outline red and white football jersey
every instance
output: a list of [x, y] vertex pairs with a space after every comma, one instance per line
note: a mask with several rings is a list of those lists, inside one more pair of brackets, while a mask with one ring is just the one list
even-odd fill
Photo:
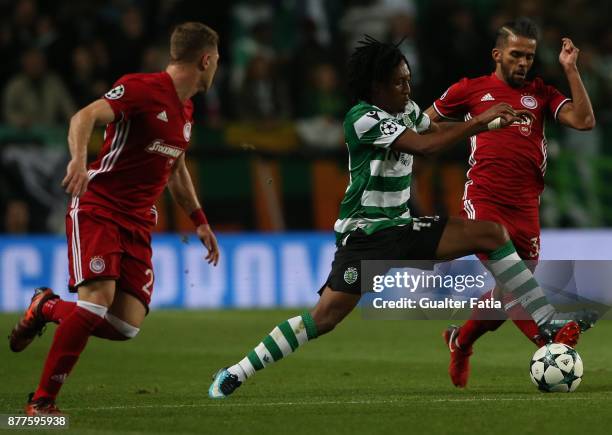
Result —
[[153, 225], [156, 219], [155, 202], [165, 188], [175, 162], [186, 150], [191, 137], [193, 106], [190, 99], [184, 105], [179, 99], [170, 76], [165, 72], [142, 74], [129, 74], [121, 77], [104, 97], [115, 113], [115, 121], [106, 126], [104, 143], [96, 161], [89, 166], [89, 183], [87, 192], [79, 199], [74, 199], [71, 207], [99, 207], [128, 216], [132, 222]]
[[482, 113], [497, 103], [506, 102], [516, 109], [526, 109], [533, 113], [535, 120], [517, 123], [502, 129], [484, 132], [470, 138], [471, 151], [469, 160], [470, 168], [467, 175], [468, 180], [465, 187], [464, 201], [480, 199], [520, 207], [538, 207], [539, 196], [543, 190], [547, 151], [544, 130], [545, 117], [550, 113], [555, 120], [559, 110], [564, 103], [570, 100], [555, 88], [544, 83], [542, 79], [537, 78], [520, 88], [513, 88], [501, 80], [494, 74], [471, 79], [464, 78], [450, 87], [433, 105], [438, 114], [446, 118], [467, 120]]

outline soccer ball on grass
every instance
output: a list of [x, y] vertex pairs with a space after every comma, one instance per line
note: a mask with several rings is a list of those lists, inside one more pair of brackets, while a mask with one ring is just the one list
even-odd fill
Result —
[[577, 352], [572, 348], [563, 344], [555, 343], [549, 343], [537, 350], [531, 359], [530, 368], [530, 377], [532, 381], [541, 391], [550, 392], [571, 392], [575, 391], [581, 381], [583, 373], [583, 363], [581, 358]]

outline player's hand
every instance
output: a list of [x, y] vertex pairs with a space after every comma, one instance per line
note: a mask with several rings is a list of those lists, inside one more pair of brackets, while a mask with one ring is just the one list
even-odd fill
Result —
[[512, 108], [512, 106], [507, 103], [498, 103], [481, 114], [475, 117], [475, 120], [484, 131], [504, 127], [514, 122], [522, 122], [521, 115], [524, 115], [523, 110], [516, 110]]
[[501, 115], [500, 120], [500, 124], [499, 128], [503, 128], [516, 122], [518, 122], [522, 124], [527, 123], [533, 123], [535, 120], [535, 115], [531, 111], [524, 109], [515, 110], [515, 115]]
[[65, 189], [67, 193], [74, 197], [80, 197], [86, 192], [89, 179], [86, 166], [82, 161], [71, 160], [67, 166], [66, 175], [61, 184]]
[[574, 45], [571, 39], [567, 38], [562, 38], [562, 46], [561, 51], [559, 55], [559, 61], [561, 65], [565, 68], [569, 68], [576, 67], [578, 55], [580, 50], [576, 47]]
[[219, 260], [219, 255], [220, 255], [217, 241], [215, 236], [209, 224], [201, 225], [196, 228], [196, 232], [203, 244], [206, 248], [208, 252], [207, 256], [205, 258], [209, 264], [217, 265]]

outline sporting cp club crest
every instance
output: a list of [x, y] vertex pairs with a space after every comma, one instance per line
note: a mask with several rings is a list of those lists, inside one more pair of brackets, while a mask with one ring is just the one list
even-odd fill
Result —
[[354, 267], [350, 267], [345, 270], [344, 275], [344, 281], [349, 285], [353, 284], [357, 281], [358, 277], [358, 272], [356, 268]]
[[123, 85], [118, 85], [106, 93], [105, 96], [107, 98], [113, 100], [121, 98], [124, 95], [125, 89]]
[[529, 95], [525, 95], [521, 97], [521, 104], [526, 108], [531, 109], [535, 109], [538, 105], [537, 101], [533, 96]]
[[103, 258], [98, 256], [94, 257], [92, 257], [89, 263], [89, 267], [92, 272], [97, 274], [102, 273], [105, 269], [105, 263]]

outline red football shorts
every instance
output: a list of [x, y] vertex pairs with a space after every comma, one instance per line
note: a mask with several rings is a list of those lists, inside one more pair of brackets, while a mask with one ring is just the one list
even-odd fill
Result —
[[[540, 233], [539, 212], [538, 208], [522, 208], [510, 207], [479, 200], [464, 200], [464, 207], [462, 215], [469, 219], [492, 221], [504, 225], [508, 231], [511, 239], [520, 257], [524, 260], [530, 260], [537, 262], [540, 251]], [[478, 258], [482, 260], [486, 260], [487, 256], [483, 254], [478, 254]]]
[[109, 279], [117, 281], [117, 289], [134, 295], [148, 308], [153, 290], [154, 278], [151, 261], [152, 255], [150, 231], [139, 226], [130, 224], [124, 219], [119, 219], [108, 211], [99, 208], [77, 207], [69, 209], [66, 218], [66, 229], [68, 248], [69, 270], [69, 288], [71, 292], [76, 292], [79, 285], [96, 279]]

